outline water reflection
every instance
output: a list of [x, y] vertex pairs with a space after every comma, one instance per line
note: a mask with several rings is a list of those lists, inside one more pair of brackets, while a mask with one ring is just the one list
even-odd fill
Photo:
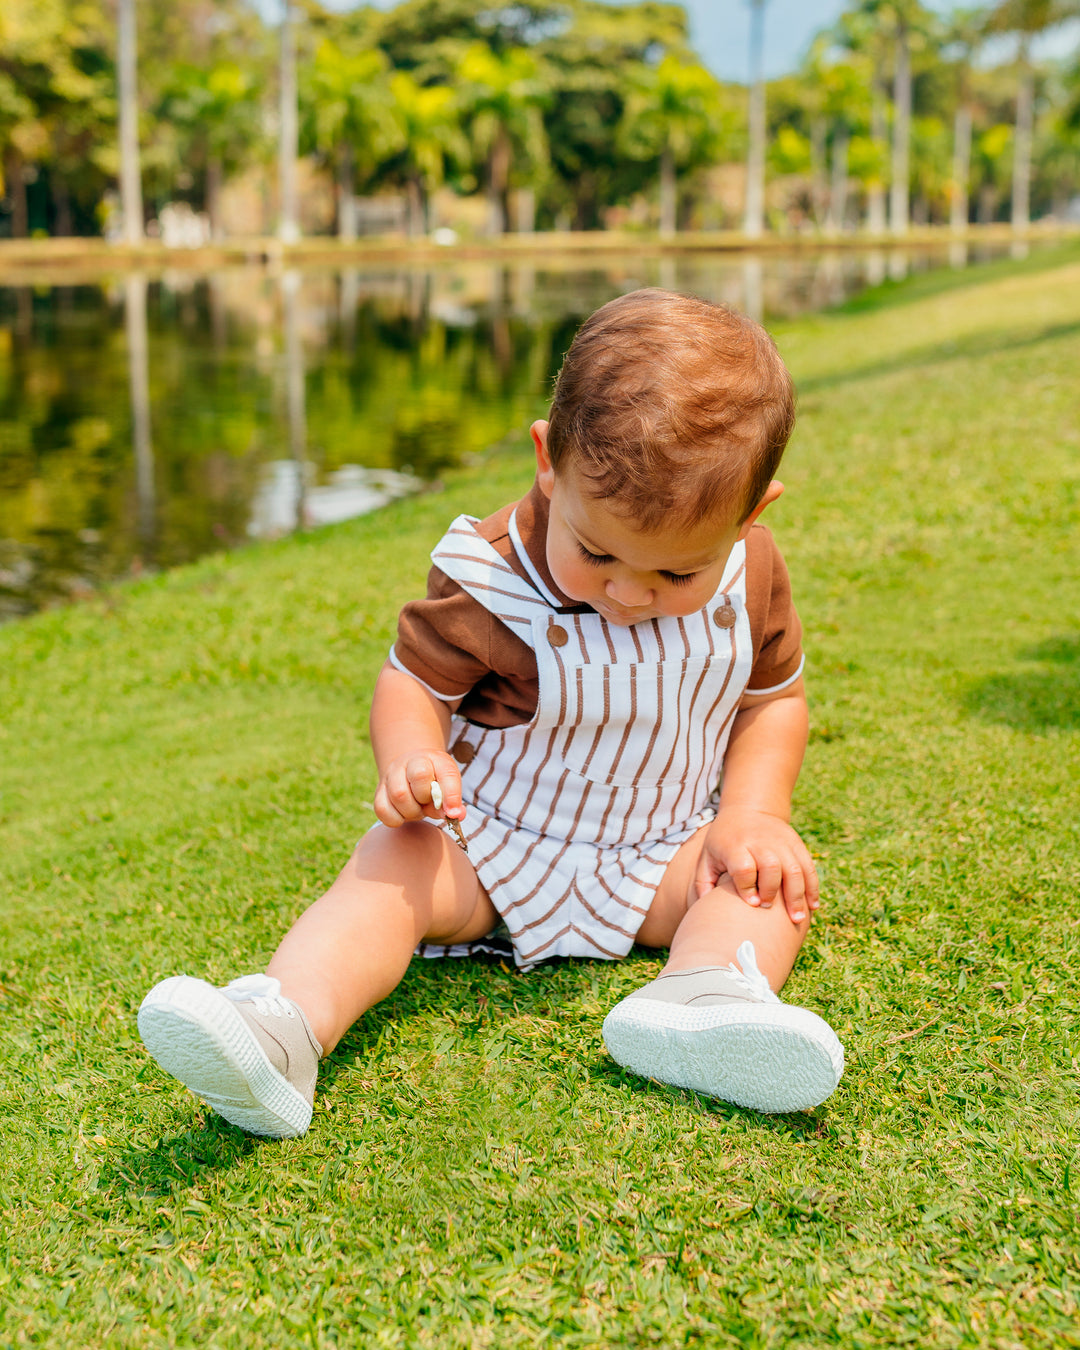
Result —
[[141, 274], [133, 274], [125, 281], [125, 324], [126, 330], [136, 497], [136, 532], [145, 556], [152, 559], [156, 531], [154, 458], [151, 440], [147, 326], [147, 281]]
[[921, 267], [958, 262], [958, 256], [878, 252], [756, 258], [699, 255], [625, 258], [586, 268], [535, 261], [511, 267], [476, 262], [430, 268], [314, 270], [229, 269], [203, 277], [180, 271], [149, 281], [136, 276], [115, 287], [0, 288], [0, 619], [88, 593], [101, 582], [151, 566], [166, 567], [251, 539], [346, 518], [438, 477], [475, 454], [505, 440], [527, 446], [526, 427], [542, 411], [556, 370], [579, 322], [598, 305], [622, 291], [658, 284], [730, 303], [766, 320], [837, 303], [865, 285]]

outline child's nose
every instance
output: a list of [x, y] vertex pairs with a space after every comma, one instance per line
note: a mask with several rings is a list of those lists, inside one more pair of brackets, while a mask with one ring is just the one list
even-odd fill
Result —
[[617, 573], [608, 579], [605, 589], [606, 596], [616, 603], [627, 608], [645, 607], [652, 602], [653, 591], [639, 578], [630, 573]]

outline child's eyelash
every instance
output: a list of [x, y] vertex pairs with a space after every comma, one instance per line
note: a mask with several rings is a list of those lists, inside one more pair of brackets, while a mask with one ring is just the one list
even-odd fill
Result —
[[592, 553], [577, 540], [577, 545], [581, 558], [587, 562], [596, 565], [600, 565], [610, 563], [615, 559], [610, 555]]
[[[610, 563], [614, 560], [611, 555], [597, 554], [586, 549], [580, 541], [576, 541], [581, 558], [588, 563], [595, 565], [602, 565]], [[665, 571], [659, 573], [668, 581], [675, 585], [686, 585], [693, 581], [697, 573], [681, 574]]]

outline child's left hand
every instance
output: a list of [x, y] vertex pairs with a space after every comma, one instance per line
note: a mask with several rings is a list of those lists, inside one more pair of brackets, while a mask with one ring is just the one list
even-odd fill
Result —
[[819, 885], [815, 866], [808, 850], [796, 831], [781, 817], [747, 807], [722, 806], [708, 831], [698, 864], [695, 885], [698, 898], [715, 887], [720, 877], [728, 874], [742, 899], [752, 906], [768, 907], [781, 895], [791, 921], [800, 922], [819, 907]]

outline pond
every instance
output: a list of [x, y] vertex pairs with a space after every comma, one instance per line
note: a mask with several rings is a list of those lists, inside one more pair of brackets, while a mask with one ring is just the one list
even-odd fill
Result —
[[840, 302], [868, 284], [951, 261], [947, 253], [876, 251], [753, 257], [711, 254], [622, 258], [597, 263], [449, 263], [435, 267], [351, 267], [336, 271], [238, 267], [200, 276], [182, 270], [101, 285], [0, 288], [0, 621], [92, 593], [107, 581], [177, 564], [252, 540], [347, 518], [421, 486], [499, 443], [524, 444], [527, 425], [542, 409], [563, 355], [583, 317], [612, 296], [644, 285], [661, 285], [729, 303], [767, 321]]

